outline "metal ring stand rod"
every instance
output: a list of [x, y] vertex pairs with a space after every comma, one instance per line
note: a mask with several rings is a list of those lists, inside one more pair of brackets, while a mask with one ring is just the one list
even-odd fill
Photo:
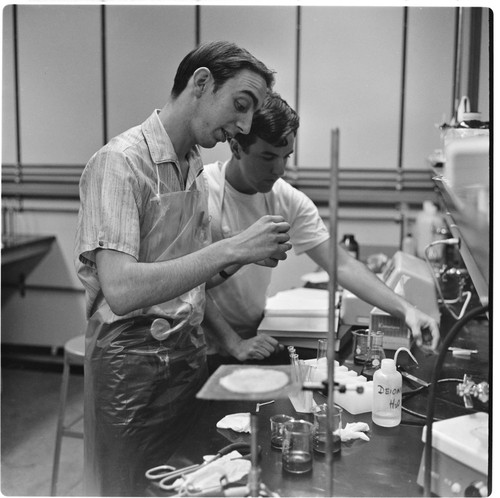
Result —
[[258, 418], [257, 413], [251, 413], [251, 466], [250, 473], [248, 477], [249, 495], [251, 497], [258, 497], [260, 493], [260, 469], [258, 463], [258, 442], [257, 438], [258, 426]]
[[333, 422], [334, 392], [334, 370], [335, 354], [336, 332], [336, 298], [337, 276], [337, 254], [338, 194], [339, 144], [339, 129], [337, 128], [332, 130], [331, 137], [331, 159], [330, 182], [329, 208], [330, 218], [329, 222], [330, 242], [330, 255], [329, 282], [328, 286], [329, 294], [329, 304], [328, 329], [329, 333], [327, 345], [328, 384], [327, 403], [327, 408], [326, 460], [328, 471], [327, 473], [329, 482], [326, 488], [328, 491], [328, 496], [333, 496], [334, 479], [333, 460]]

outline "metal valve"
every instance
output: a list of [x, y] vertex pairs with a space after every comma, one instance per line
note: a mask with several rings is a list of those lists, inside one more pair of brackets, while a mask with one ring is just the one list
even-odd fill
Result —
[[482, 382], [477, 384], [466, 374], [464, 374], [463, 382], [457, 385], [457, 394], [463, 398], [464, 404], [466, 408], [473, 408], [472, 397], [473, 396], [477, 398], [484, 403], [489, 400], [489, 384], [486, 382]]

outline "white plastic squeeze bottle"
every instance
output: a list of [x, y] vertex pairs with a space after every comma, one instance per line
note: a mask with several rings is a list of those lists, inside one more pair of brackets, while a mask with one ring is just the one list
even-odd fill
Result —
[[373, 378], [373, 392], [372, 415], [372, 421], [376, 424], [383, 427], [394, 427], [400, 424], [401, 420], [402, 396], [402, 377], [396, 368], [397, 355], [402, 350], [406, 350], [414, 360], [416, 362], [415, 358], [407, 348], [399, 348], [396, 353], [394, 359], [386, 358], [382, 360], [380, 369], [375, 372]]
[[402, 383], [402, 379], [401, 374], [397, 371], [395, 361], [392, 359], [386, 358], [382, 360], [381, 368], [376, 371], [373, 377], [373, 394], [372, 419], [375, 424], [385, 427], [393, 427], [399, 425], [401, 421]]

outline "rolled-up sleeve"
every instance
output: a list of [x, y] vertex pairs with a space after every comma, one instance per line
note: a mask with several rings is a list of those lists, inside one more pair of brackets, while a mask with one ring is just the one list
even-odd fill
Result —
[[142, 204], [141, 200], [136, 197], [141, 195], [138, 179], [128, 157], [122, 151], [113, 151], [105, 148], [92, 157], [82, 175], [80, 186], [80, 193], [81, 205], [79, 216], [80, 239], [79, 258], [82, 263], [95, 267], [95, 249], [110, 249], [126, 253], [138, 259], [140, 243], [140, 215], [139, 208]]

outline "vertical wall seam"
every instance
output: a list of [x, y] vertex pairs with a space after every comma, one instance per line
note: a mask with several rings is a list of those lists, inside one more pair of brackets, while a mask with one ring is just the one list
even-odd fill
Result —
[[107, 81], [106, 72], [107, 68], [106, 49], [106, 6], [102, 4], [101, 9], [101, 70], [102, 98], [103, 138], [103, 144], [108, 143], [108, 117], [107, 94]]
[[13, 26], [13, 47], [14, 77], [14, 91], [15, 111], [16, 127], [15, 125], [16, 135], [16, 163], [19, 176], [21, 176], [21, 138], [20, 115], [19, 77], [18, 31], [18, 20], [17, 16], [18, 12], [16, 3], [13, 6], [13, 14], [12, 18]]
[[453, 84], [452, 99], [451, 112], [450, 114], [451, 118], [456, 118], [456, 111], [457, 103], [460, 97], [461, 91], [461, 87], [460, 83], [461, 77], [461, 65], [462, 45], [463, 15], [462, 8], [458, 7], [456, 8], [455, 27], [454, 56], [454, 73]]
[[401, 170], [403, 166], [403, 154], [404, 132], [405, 110], [406, 88], [406, 74], [407, 52], [408, 22], [408, 7], [403, 7], [403, 31], [402, 58], [401, 81], [400, 115], [400, 119], [398, 153], [398, 162], [397, 166], [398, 170]]
[[195, 45], [197, 48], [200, 44], [201, 38], [201, 9], [200, 5], [196, 5], [195, 8]]
[[[299, 107], [300, 103], [300, 62], [301, 40], [301, 6], [297, 6], [296, 12], [297, 16], [296, 27], [296, 54], [295, 77], [295, 110], [300, 117], [300, 111]], [[296, 138], [295, 142], [294, 163], [294, 168], [298, 168], [298, 141]], [[300, 130], [297, 132], [300, 133]]]

